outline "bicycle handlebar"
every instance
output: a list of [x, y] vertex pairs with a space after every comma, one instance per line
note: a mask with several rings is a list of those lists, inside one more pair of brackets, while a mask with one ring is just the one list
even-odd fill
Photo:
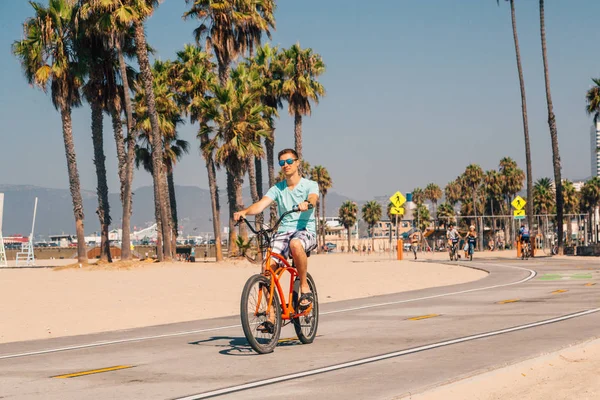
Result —
[[[283, 218], [292, 213], [300, 211], [297, 205], [290, 210], [282, 214], [280, 218], [278, 220], [274, 225], [274, 226], [268, 229], [262, 229], [258, 231], [254, 229], [254, 228], [250, 223], [245, 217], [241, 217], [235, 225], [236, 226], [237, 226], [243, 221], [245, 222], [253, 233], [258, 235], [261, 231], [271, 232], [275, 230], [279, 225], [283, 219]], [[309, 203], [308, 210], [312, 209], [315, 207], [313, 205]]]

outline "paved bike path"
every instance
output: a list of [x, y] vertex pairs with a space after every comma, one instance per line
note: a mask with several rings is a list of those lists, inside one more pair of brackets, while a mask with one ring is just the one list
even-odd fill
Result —
[[[464, 284], [327, 304], [322, 305], [318, 337], [312, 345], [301, 345], [292, 339], [293, 329], [288, 325], [281, 334], [283, 341], [273, 354], [258, 356], [247, 346], [237, 317], [222, 318], [93, 335], [0, 345], [0, 395], [10, 398], [79, 399], [84, 392], [87, 399], [121, 398], [140, 399], [202, 398], [199, 394], [229, 388], [235, 391], [222, 398], [264, 398], [313, 396], [332, 398], [392, 398], [496, 366], [544, 353], [599, 334], [600, 312], [522, 330], [453, 343], [449, 341], [569, 315], [598, 307], [599, 270], [581, 268], [581, 262], [547, 259], [523, 261], [476, 261], [464, 264], [489, 270], [490, 274], [481, 280]], [[111, 368], [116, 369], [70, 378], [55, 378], [60, 375]], [[561, 275], [560, 279], [540, 279], [546, 275]], [[415, 267], [427, 269], [427, 263], [415, 263]], [[572, 278], [583, 271], [585, 278]], [[534, 277], [529, 269], [537, 271]]]

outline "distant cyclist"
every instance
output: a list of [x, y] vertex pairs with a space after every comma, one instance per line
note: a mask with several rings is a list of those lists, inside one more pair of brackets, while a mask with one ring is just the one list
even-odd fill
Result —
[[455, 228], [453, 223], [449, 223], [448, 228], [446, 234], [447, 240], [448, 238], [449, 252], [451, 257], [453, 256], [454, 246], [456, 246], [461, 238], [460, 234], [459, 233], [456, 228]]
[[520, 226], [519, 233], [519, 239], [522, 247], [526, 242], [529, 247], [530, 245], [530, 233], [527, 227], [524, 224]]
[[465, 254], [465, 258], [467, 258], [471, 255], [473, 254], [476, 243], [477, 237], [477, 233], [474, 225], [471, 225], [467, 234], [466, 237]]

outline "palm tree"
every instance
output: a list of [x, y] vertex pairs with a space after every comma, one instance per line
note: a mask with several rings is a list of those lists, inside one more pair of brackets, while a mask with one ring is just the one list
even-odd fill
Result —
[[489, 199], [489, 210], [491, 214], [492, 218], [492, 235], [496, 228], [496, 222], [494, 216], [496, 210], [500, 211], [502, 200], [502, 189], [501, 178], [499, 174], [496, 170], [490, 170], [485, 173], [483, 180], [484, 180], [484, 184], [485, 198]]
[[37, 86], [46, 92], [50, 86], [52, 104], [61, 114], [63, 137], [66, 153], [70, 192], [72, 199], [76, 228], [78, 263], [87, 263], [84, 230], [84, 214], [80, 186], [80, 182], [73, 139], [71, 112], [73, 108], [82, 105], [79, 90], [82, 84], [82, 72], [73, 52], [76, 47], [76, 27], [75, 20], [78, 10], [77, 6], [66, 0], [50, 0], [47, 8], [37, 3], [30, 3], [34, 10], [35, 16], [25, 20], [23, 39], [14, 42], [12, 48], [13, 53], [20, 61], [29, 85]]
[[[162, 237], [163, 242], [168, 240], [173, 249], [176, 245], [177, 229], [176, 204], [172, 171], [173, 165], [183, 154], [188, 152], [188, 143], [177, 138], [176, 127], [183, 123], [180, 107], [176, 100], [176, 94], [173, 89], [174, 84], [170, 75], [173, 69], [172, 64], [168, 62], [155, 61], [153, 68], [153, 88], [158, 116], [163, 158], [161, 162], [161, 174], [160, 179], [163, 184], [161, 196], [169, 200], [167, 207], [169, 214], [169, 222], [170, 230], [167, 236]], [[136, 82], [136, 102], [135, 106], [137, 125], [137, 131], [140, 132], [136, 149], [136, 164], [139, 168], [140, 159], [146, 156], [148, 161], [152, 162], [151, 166], [145, 165], [145, 169], [150, 173], [154, 173], [153, 153], [154, 148], [151, 144], [152, 125], [146, 100], [147, 96], [142, 82]], [[161, 210], [155, 208], [158, 217]]]
[[[579, 208], [580, 198], [580, 194], [576, 190], [573, 182], [569, 180], [565, 180], [563, 183], [565, 211], [566, 214], [572, 214], [576, 212]], [[572, 241], [572, 224], [573, 216], [569, 216], [567, 219], [567, 244], [570, 245]]]
[[441, 219], [444, 221], [443, 224], [446, 228], [449, 222], [456, 222], [454, 217], [455, 213], [454, 208], [450, 203], [446, 202], [441, 204], [440, 205], [437, 211], [437, 216], [438, 220]]
[[298, 43], [283, 51], [281, 58], [283, 69], [283, 76], [282, 93], [283, 97], [288, 103], [288, 111], [290, 115], [294, 117], [294, 127], [295, 149], [300, 159], [302, 159], [302, 116], [311, 116], [311, 101], [318, 103], [320, 97], [325, 96], [325, 90], [322, 84], [317, 81], [317, 78], [325, 72], [325, 66], [320, 55], [313, 53], [313, 50], [309, 48], [303, 50]]
[[[506, 211], [511, 210], [511, 202], [514, 197], [522, 188], [525, 175], [523, 171], [519, 169], [517, 164], [511, 157], [503, 157], [499, 163], [499, 171], [501, 179], [502, 193], [504, 197], [506, 205]], [[510, 217], [508, 219], [505, 223], [505, 237], [508, 243], [512, 242], [512, 237], [509, 233], [511, 228]], [[528, 228], [533, 229], [533, 225]]]
[[[275, 136], [275, 126], [274, 117], [278, 117], [278, 109], [282, 107], [282, 99], [281, 90], [283, 73], [280, 60], [279, 51], [277, 47], [271, 47], [268, 43], [263, 46], [257, 48], [256, 55], [252, 58], [247, 60], [247, 65], [252, 69], [258, 72], [261, 82], [260, 86], [261, 94], [261, 101], [268, 111], [267, 117], [271, 126], [271, 135], [265, 138], [265, 144], [268, 174], [268, 183], [269, 187], [275, 186], [274, 150]], [[262, 188], [262, 177], [258, 175], [262, 170], [261, 158], [255, 158], [255, 168], [257, 172], [257, 189], [261, 194]], [[276, 204], [272, 204], [270, 208], [270, 220], [271, 224], [275, 222], [277, 218]]]
[[276, 6], [274, 0], [251, 1], [217, 0], [186, 0], [186, 4], [192, 3], [191, 9], [184, 14], [184, 18], [194, 18], [201, 21], [200, 26], [193, 31], [198, 44], [203, 38], [206, 43], [206, 49], [211, 48], [217, 61], [219, 81], [224, 87], [230, 76], [230, 65], [240, 55], [247, 52], [251, 55], [255, 47], [260, 46], [263, 32], [271, 39], [270, 29], [275, 27], [274, 13]]
[[412, 195], [412, 202], [416, 204], [416, 209], [412, 212], [413, 218], [413, 225], [416, 226], [420, 225], [419, 223], [421, 207], [420, 206], [424, 204], [425, 199], [425, 195], [423, 189], [417, 187], [413, 189], [411, 193]]
[[320, 194], [319, 198], [322, 205], [321, 209], [322, 217], [322, 223], [320, 227], [322, 238], [322, 244], [325, 245], [326, 225], [326, 220], [325, 222], [326, 215], [325, 198], [329, 189], [332, 187], [333, 183], [328, 171], [325, 167], [318, 165], [312, 169], [311, 179], [317, 183], [319, 187]]
[[91, 126], [94, 154], [94, 163], [96, 171], [97, 184], [98, 207], [96, 212], [99, 218], [101, 235], [100, 254], [100, 261], [112, 262], [110, 250], [109, 233], [109, 227], [111, 222], [106, 169], [104, 151], [103, 128], [103, 111], [111, 109], [118, 91], [115, 80], [114, 67], [114, 58], [111, 50], [105, 46], [105, 39], [101, 33], [94, 29], [92, 18], [79, 27], [82, 32], [77, 43], [78, 58], [88, 71], [88, 82], [81, 88], [85, 98], [91, 107], [92, 115], [92, 122]]
[[[595, 176], [585, 183], [581, 190], [581, 210], [588, 213], [588, 232], [590, 232], [592, 238], [598, 239], [596, 233], [596, 227], [599, 221], [595, 221], [595, 210], [600, 202], [600, 177]], [[586, 242], [587, 244], [587, 237]]]
[[[210, 90], [215, 96], [202, 100], [207, 121], [212, 121], [212, 125], [206, 124], [203, 134], [216, 133], [207, 146], [207, 150], [215, 150], [215, 161], [227, 169], [227, 188], [230, 216], [229, 221], [230, 235], [229, 239], [231, 255], [235, 252], [235, 234], [233, 214], [236, 210], [243, 208], [242, 189], [243, 177], [247, 161], [252, 156], [262, 156], [263, 150], [258, 138], [268, 136], [270, 132], [268, 123], [263, 116], [264, 106], [259, 103], [258, 93], [248, 91], [243, 82], [230, 80], [225, 86], [218, 84], [212, 84]], [[236, 68], [246, 68], [242, 63]]]
[[554, 184], [551, 178], [545, 177], [539, 179], [535, 182], [534, 189], [534, 204], [535, 212], [541, 214], [550, 214], [555, 206], [554, 191]]
[[[184, 13], [184, 18], [194, 18], [202, 21], [199, 27], [195, 29], [194, 34], [198, 44], [204, 38], [207, 49], [211, 48], [217, 61], [219, 82], [221, 86], [225, 91], [229, 80], [231, 63], [244, 53], [252, 55], [255, 47], [260, 46], [263, 32], [270, 38], [270, 29], [275, 27], [274, 15], [275, 5], [275, 0], [249, 1], [219, 0], [186, 0], [186, 3], [192, 3], [190, 10]], [[230, 245], [235, 243], [233, 228], [234, 222], [232, 218], [233, 212], [242, 205], [241, 196], [241, 188], [242, 176], [228, 176], [234, 171], [242, 173], [246, 170], [238, 165], [239, 161], [232, 156], [228, 159], [234, 164], [230, 168], [226, 168], [228, 188], [239, 187], [240, 192], [237, 201], [230, 197], [230, 219], [229, 223], [230, 233]], [[262, 107], [260, 111], [265, 113], [266, 109]], [[241, 228], [244, 236], [245, 229]], [[225, 136], [221, 132], [218, 136]], [[267, 132], [266, 128], [260, 131]], [[253, 157], [248, 154], [249, 160]], [[242, 162], [247, 164], [247, 159]], [[223, 152], [229, 154], [229, 151]]]
[[430, 214], [428, 209], [426, 208], [424, 204], [421, 203], [417, 205], [417, 213], [419, 217], [416, 226], [421, 232], [424, 232], [429, 225], [431, 220]]
[[216, 167], [214, 159], [214, 150], [208, 148], [210, 140], [208, 133], [204, 134], [204, 130], [208, 122], [205, 117], [204, 100], [208, 97], [209, 85], [216, 83], [215, 66], [209, 59], [209, 55], [198, 46], [186, 45], [183, 50], [177, 53], [177, 61], [173, 64], [174, 73], [177, 82], [176, 86], [182, 105], [189, 115], [192, 123], [200, 122], [198, 137], [201, 143], [200, 147], [207, 169], [212, 211], [213, 232], [215, 240], [216, 260], [222, 261], [220, 210], [216, 172]]
[[[600, 129], [600, 79], [592, 79], [594, 86], [587, 91], [586, 96], [586, 111], [589, 115], [593, 115], [593, 121], [597, 136]], [[598, 143], [595, 144], [594, 154], [597, 155], [600, 150], [600, 147]], [[598, 168], [598, 165], [592, 166], [596, 172]], [[598, 163], [596, 160], [594, 162]]]
[[373, 229], [376, 223], [381, 220], [382, 213], [382, 209], [380, 204], [377, 201], [373, 200], [364, 204], [362, 208], [362, 219], [368, 224], [369, 230], [369, 235], [372, 241], [372, 248], [374, 249]]
[[412, 200], [416, 205], [423, 204], [423, 203], [425, 199], [425, 195], [423, 189], [417, 187], [412, 190]]
[[[526, 209], [528, 224], [531, 230], [533, 226], [533, 181], [529, 134], [527, 113], [526, 96], [522, 65], [521, 60], [520, 49], [517, 32], [515, 9], [514, 0], [505, 0], [510, 2], [511, 16], [514, 43], [515, 47], [516, 58], [519, 80], [521, 96], [522, 110], [523, 128], [525, 144], [526, 167], [527, 185], [527, 202]], [[499, 5], [499, 0], [496, 1]]]
[[357, 216], [358, 208], [356, 203], [351, 201], [345, 201], [340, 207], [338, 213], [339, 219], [342, 225], [346, 228], [347, 232], [348, 246], [348, 252], [351, 252], [351, 230], [355, 225], [357, 220]]
[[434, 213], [437, 217], [437, 202], [441, 199], [442, 195], [442, 191], [438, 185], [433, 183], [430, 183], [425, 187], [424, 194], [425, 199], [429, 200], [432, 204], [434, 209]]
[[[472, 198], [472, 203], [473, 205], [472, 210], [474, 213], [474, 224], [478, 232], [482, 233], [478, 235], [479, 243], [479, 248], [482, 249], [483, 247], [483, 224], [479, 224], [477, 218], [477, 194], [483, 181], [483, 170], [479, 165], [475, 164], [471, 164], [467, 166], [465, 171], [463, 175], [463, 180], [464, 184], [471, 194]], [[477, 227], [480, 225], [481, 229]]]
[[453, 180], [446, 185], [444, 189], [444, 194], [446, 202], [454, 206], [457, 204], [460, 199], [460, 193], [461, 189], [458, 180]]
[[592, 78], [594, 85], [593, 87], [589, 89], [586, 93], [586, 103], [587, 101], [586, 110], [587, 113], [594, 116], [594, 120], [596, 121], [600, 115], [600, 79], [596, 79]]
[[[539, 178], [535, 183], [533, 192], [534, 198], [534, 209], [537, 214], [551, 214], [555, 206], [554, 184], [550, 178]], [[548, 227], [546, 222], [542, 218], [543, 236], [544, 241], [547, 239]]]
[[[119, 175], [121, 182], [122, 220], [122, 235], [121, 260], [131, 260], [130, 239], [130, 224], [132, 212], [132, 190], [136, 135], [134, 128], [136, 123], [133, 116], [133, 106], [131, 100], [128, 67], [125, 61], [125, 54], [132, 56], [135, 50], [131, 43], [133, 39], [132, 25], [136, 18], [140, 18], [137, 7], [131, 5], [132, 1], [90, 0], [82, 3], [81, 16], [84, 21], [89, 18], [93, 19], [96, 30], [105, 34], [110, 45], [116, 49], [119, 67], [119, 73], [124, 94], [114, 97], [111, 111], [117, 144], [117, 151], [119, 159]], [[126, 147], [122, 143], [120, 130], [121, 96], [123, 100], [127, 124]]]
[[558, 144], [558, 136], [555, 117], [551, 95], [546, 43], [544, 11], [544, 0], [539, 0], [540, 20], [540, 30], [545, 81], [546, 95], [548, 114], [548, 122], [550, 133], [552, 148], [554, 177], [556, 197], [557, 231], [558, 238], [557, 239], [558, 254], [563, 255], [563, 222], [564, 204], [561, 173], [561, 163]]

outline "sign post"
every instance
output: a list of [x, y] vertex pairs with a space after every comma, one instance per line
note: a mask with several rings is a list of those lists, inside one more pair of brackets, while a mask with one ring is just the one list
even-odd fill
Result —
[[[390, 212], [390, 214], [395, 216], [396, 228], [397, 250], [397, 259], [402, 261], [402, 256], [403, 246], [401, 245], [401, 241], [398, 234], [399, 230], [398, 223], [398, 215], [404, 215], [404, 209], [402, 206], [406, 201], [406, 199], [401, 192], [398, 191], [392, 195], [389, 199], [392, 205]], [[390, 236], [390, 248], [391, 246], [391, 234]]]
[[[516, 196], [510, 204], [514, 207], [513, 216], [515, 220], [522, 220], [526, 218], [526, 213], [524, 208], [527, 202], [520, 196]], [[521, 244], [518, 240], [516, 244], [517, 253], [517, 257], [521, 257]]]
[[514, 219], [525, 219], [526, 217], [525, 210], [524, 208], [527, 202], [521, 197], [517, 196], [511, 203], [515, 210], [513, 212]]

